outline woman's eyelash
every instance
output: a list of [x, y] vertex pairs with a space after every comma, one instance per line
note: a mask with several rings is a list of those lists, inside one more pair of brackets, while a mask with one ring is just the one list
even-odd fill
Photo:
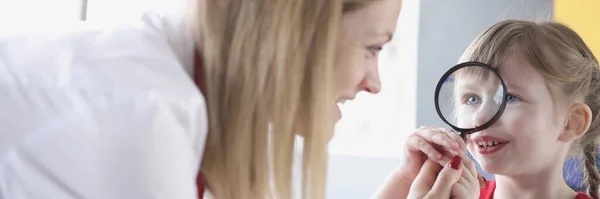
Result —
[[368, 47], [369, 50], [373, 52], [377, 52], [381, 51], [383, 47], [379, 46], [372, 46]]

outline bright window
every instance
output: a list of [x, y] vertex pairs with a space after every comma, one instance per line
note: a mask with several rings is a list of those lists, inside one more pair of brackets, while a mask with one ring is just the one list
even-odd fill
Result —
[[88, 0], [88, 7], [87, 16], [89, 21], [100, 22], [120, 22], [120, 21], [138, 18], [145, 12], [150, 11], [171, 11], [175, 9], [183, 8], [187, 0]]
[[8, 32], [15, 29], [20, 29], [25, 27], [50, 25], [65, 22], [75, 22], [79, 20], [82, 0], [0, 0], [0, 33], [4, 32]]

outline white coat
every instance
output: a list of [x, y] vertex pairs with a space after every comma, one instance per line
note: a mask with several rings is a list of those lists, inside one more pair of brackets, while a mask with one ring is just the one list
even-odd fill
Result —
[[84, 25], [59, 27], [27, 31], [27, 34], [5, 34], [0, 37], [0, 199], [197, 199], [197, 190], [195, 180], [200, 167], [207, 131], [207, 116], [204, 99], [192, 80], [194, 42], [182, 21], [157, 14], [148, 13], [138, 22], [111, 26]]

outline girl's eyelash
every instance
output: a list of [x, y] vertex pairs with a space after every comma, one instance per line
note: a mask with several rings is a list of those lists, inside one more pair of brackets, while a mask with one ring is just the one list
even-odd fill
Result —
[[480, 97], [475, 94], [471, 93], [467, 93], [467, 94], [462, 95], [461, 99], [461, 103], [466, 104], [467, 104], [469, 100], [472, 97], [476, 97], [474, 98], [480, 99], [478, 98]]
[[507, 98], [511, 96], [515, 98], [519, 101], [523, 101], [523, 98], [516, 94], [512, 93], [508, 93], [507, 96]]

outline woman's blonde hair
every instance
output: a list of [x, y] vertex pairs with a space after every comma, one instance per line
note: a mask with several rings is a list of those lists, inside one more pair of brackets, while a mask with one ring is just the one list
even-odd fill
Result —
[[592, 112], [592, 121], [590, 127], [583, 137], [574, 142], [572, 152], [583, 154], [585, 167], [584, 172], [587, 191], [593, 198], [598, 198], [598, 190], [600, 183], [600, 176], [597, 171], [594, 153], [600, 133], [600, 74], [598, 61], [589, 48], [576, 32], [565, 25], [555, 22], [537, 22], [518, 20], [506, 20], [498, 23], [489, 28], [476, 38], [462, 57], [460, 61], [478, 61], [490, 64], [496, 67], [502, 65], [503, 61], [510, 56], [516, 55], [522, 58], [535, 67], [545, 78], [550, 87], [555, 105], [562, 103], [568, 105], [582, 99], [590, 108]]
[[303, 198], [317, 199], [325, 197], [327, 146], [330, 134], [333, 133], [335, 100], [332, 94], [334, 59], [334, 50], [344, 5], [352, 5], [352, 10], [360, 8], [355, 0], [347, 4], [341, 0], [222, 0], [206, 1], [198, 0], [193, 7], [191, 18], [196, 34], [200, 51], [204, 61], [205, 92], [209, 118], [209, 131], [201, 169], [209, 194], [218, 199], [277, 198], [293, 198], [293, 182], [292, 178], [296, 130], [301, 129], [304, 136], [301, 180]]

